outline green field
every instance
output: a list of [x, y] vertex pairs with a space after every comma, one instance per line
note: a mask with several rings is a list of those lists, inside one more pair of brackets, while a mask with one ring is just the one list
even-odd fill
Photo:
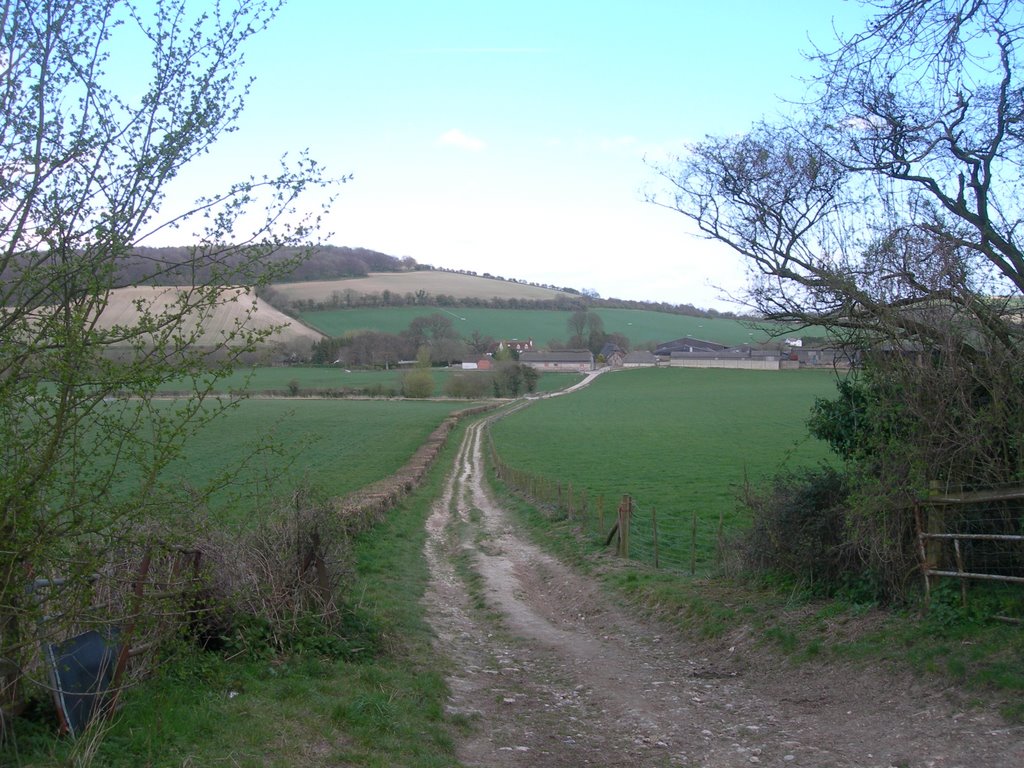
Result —
[[[300, 314], [302, 321], [328, 335], [339, 336], [352, 331], [369, 330], [396, 333], [405, 330], [414, 318], [438, 313], [448, 316], [461, 336], [468, 337], [474, 332], [497, 339], [533, 339], [538, 346], [545, 346], [552, 339], [564, 341], [570, 334], [567, 324], [571, 314], [567, 311], [416, 307], [392, 307], [388, 308], [314, 311]], [[640, 346], [649, 341], [662, 342], [686, 336], [714, 341], [728, 345], [767, 340], [768, 333], [748, 323], [730, 319], [697, 317], [642, 310], [596, 308], [589, 310], [602, 317], [605, 333], [621, 333], [629, 339], [632, 346]]]
[[834, 375], [819, 371], [772, 372], [654, 368], [606, 374], [578, 394], [541, 401], [494, 424], [492, 432], [498, 453], [509, 466], [588, 490], [592, 509], [597, 495], [604, 495], [608, 528], [621, 495], [633, 495], [638, 511], [634, 527], [633, 552], [636, 557], [652, 558], [651, 513], [657, 514], [661, 564], [689, 567], [692, 519], [697, 515], [698, 571], [705, 572], [714, 565], [720, 518], [726, 532], [735, 531], [745, 523], [737, 507], [737, 494], [747, 478], [754, 482], [784, 467], [814, 464], [827, 458], [827, 446], [807, 435], [805, 423], [815, 397], [830, 397], [834, 391]]
[[[446, 416], [468, 405], [452, 401], [322, 400], [252, 400], [247, 400], [188, 441], [183, 458], [170, 467], [170, 482], [199, 487], [214, 480], [219, 473], [252, 455], [233, 484], [214, 496], [217, 506], [224, 506], [230, 516], [243, 516], [276, 498], [286, 495], [302, 484], [329, 496], [341, 496], [390, 475], [402, 466]], [[274, 448], [254, 453], [258, 446], [269, 444]]]
[[[297, 384], [299, 396], [358, 390], [378, 392], [383, 396], [400, 394], [403, 370], [347, 370], [339, 367], [317, 366], [275, 366], [236, 370], [233, 374], [218, 381], [214, 391], [221, 392], [244, 391], [252, 395], [266, 394], [291, 395], [291, 384]], [[544, 392], [553, 391], [570, 386], [580, 380], [580, 374], [544, 372], [538, 379], [537, 391]], [[443, 396], [445, 382], [453, 375], [488, 375], [481, 371], [462, 371], [457, 368], [431, 369], [435, 382], [435, 396]], [[164, 392], [179, 392], [190, 388], [187, 381], [167, 383], [160, 389]]]

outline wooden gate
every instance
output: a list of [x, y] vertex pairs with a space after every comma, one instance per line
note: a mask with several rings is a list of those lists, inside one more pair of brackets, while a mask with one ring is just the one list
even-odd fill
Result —
[[915, 519], [919, 555], [924, 583], [926, 604], [930, 601], [933, 579], [945, 577], [959, 579], [963, 602], [967, 601], [967, 583], [971, 580], [1024, 584], [1024, 487], [1014, 487], [955, 493], [935, 493], [915, 504]]

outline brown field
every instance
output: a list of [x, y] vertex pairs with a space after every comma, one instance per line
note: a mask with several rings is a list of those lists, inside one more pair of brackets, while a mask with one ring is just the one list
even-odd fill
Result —
[[[247, 328], [258, 329], [278, 325], [285, 326], [272, 337], [271, 343], [283, 345], [299, 344], [307, 346], [324, 337], [321, 333], [287, 316], [269, 304], [253, 296], [247, 288], [224, 288], [225, 294], [233, 292], [234, 296], [225, 296], [226, 301], [217, 308], [211, 317], [204, 319], [202, 334], [199, 341], [199, 346], [212, 346], [235, 326], [255, 304], [255, 311], [246, 324]], [[155, 313], [165, 311], [176, 299], [179, 288], [158, 286], [154, 287], [132, 287], [117, 289], [112, 292], [109, 303], [101, 315], [98, 325], [105, 328], [120, 324], [133, 325], [138, 321], [139, 315], [137, 304], [140, 300]]]
[[386, 290], [401, 295], [422, 290], [434, 296], [444, 294], [462, 298], [489, 299], [493, 298], [540, 299], [553, 299], [565, 294], [557, 290], [521, 283], [441, 271], [418, 271], [395, 273], [372, 273], [366, 277], [335, 280], [295, 282], [274, 284], [273, 289], [292, 301], [299, 300], [328, 301], [335, 294], [353, 291], [360, 295], [379, 294]]

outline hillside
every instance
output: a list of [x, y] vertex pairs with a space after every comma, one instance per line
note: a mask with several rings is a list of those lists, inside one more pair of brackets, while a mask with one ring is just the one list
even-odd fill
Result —
[[467, 299], [486, 301], [514, 299], [528, 301], [553, 301], [573, 295], [555, 289], [514, 281], [439, 270], [419, 270], [403, 272], [377, 272], [361, 277], [333, 280], [321, 280], [279, 283], [273, 285], [273, 295], [278, 302], [281, 296], [289, 304], [300, 302], [326, 303], [338, 306], [354, 303], [356, 297], [379, 296], [381, 304], [404, 303], [415, 303], [416, 296], [422, 292], [431, 298], [448, 297], [458, 300]]
[[[313, 343], [322, 338], [322, 334], [286, 315], [268, 303], [251, 295], [247, 289], [235, 288], [225, 288], [225, 292], [235, 292], [235, 296], [218, 307], [212, 316], [204, 321], [202, 334], [198, 343], [202, 346], [211, 346], [235, 327], [236, 323], [244, 319], [245, 313], [255, 307], [254, 315], [245, 322], [248, 328], [257, 329], [284, 326], [271, 339], [271, 344], [308, 352]], [[177, 288], [164, 286], [146, 286], [115, 289], [111, 294], [108, 303], [97, 323], [100, 328], [108, 328], [118, 325], [133, 325], [138, 322], [140, 314], [138, 308], [139, 302], [157, 312], [165, 311], [177, 298]]]
[[[352, 309], [335, 309], [304, 311], [299, 313], [301, 320], [329, 336], [341, 336], [347, 333], [369, 330], [397, 334], [405, 330], [415, 318], [439, 314], [451, 320], [454, 330], [465, 340], [475, 332], [498, 339], [533, 339], [537, 345], [546, 346], [550, 340], [565, 340], [569, 335], [568, 322], [572, 312], [565, 310], [470, 308], [459, 307], [454, 310], [433, 306], [407, 306]], [[706, 318], [647, 310], [605, 308], [598, 306], [587, 310], [602, 318], [604, 332], [624, 335], [635, 349], [650, 342], [659, 343], [686, 336], [732, 345], [766, 342], [771, 336], [764, 327], [729, 318]]]

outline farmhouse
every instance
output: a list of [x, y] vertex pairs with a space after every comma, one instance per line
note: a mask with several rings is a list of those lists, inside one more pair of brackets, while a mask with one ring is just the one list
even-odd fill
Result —
[[588, 350], [564, 350], [547, 352], [537, 351], [521, 352], [519, 362], [541, 371], [573, 371], [588, 372], [594, 369], [594, 355]]
[[525, 352], [534, 350], [534, 345], [532, 337], [525, 340], [515, 339], [497, 341], [490, 350], [492, 354], [508, 349], [515, 354], [520, 355]]

